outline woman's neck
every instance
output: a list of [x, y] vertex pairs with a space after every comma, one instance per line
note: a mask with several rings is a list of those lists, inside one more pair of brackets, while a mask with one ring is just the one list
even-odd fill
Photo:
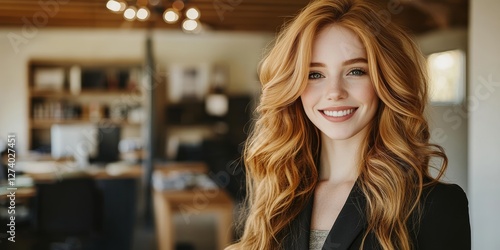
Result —
[[320, 167], [320, 180], [334, 183], [353, 182], [357, 179], [359, 172], [358, 165], [359, 165], [361, 145], [364, 137], [364, 133], [359, 133], [355, 136], [345, 140], [332, 140], [322, 133], [321, 144]]

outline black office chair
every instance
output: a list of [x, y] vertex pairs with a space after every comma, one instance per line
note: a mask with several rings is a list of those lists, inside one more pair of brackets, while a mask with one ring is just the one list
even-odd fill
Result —
[[[241, 153], [238, 149], [238, 145], [232, 145], [229, 140], [203, 140], [202, 154], [203, 160], [209, 166], [209, 177], [214, 178], [213, 180], [220, 188], [224, 188], [231, 196], [235, 201], [243, 201], [246, 195], [245, 184], [245, 176], [244, 167], [241, 161]], [[219, 180], [217, 175], [229, 177], [227, 180]]]
[[35, 203], [36, 209], [36, 225], [38, 238], [37, 249], [45, 249], [54, 250], [58, 249], [73, 250], [77, 250], [92, 249], [92, 242], [99, 237], [99, 232], [102, 226], [103, 205], [101, 192], [97, 187], [95, 181], [89, 178], [69, 178], [53, 183], [41, 184], [37, 184], [37, 195]]

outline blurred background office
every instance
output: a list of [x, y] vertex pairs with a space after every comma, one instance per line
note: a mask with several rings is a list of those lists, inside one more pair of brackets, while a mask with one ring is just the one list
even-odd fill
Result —
[[[15, 179], [17, 189], [15, 204], [15, 243], [8, 240], [11, 235], [7, 226], [0, 227], [0, 247], [6, 249], [221, 249], [238, 236], [238, 231], [228, 226], [237, 219], [244, 196], [244, 167], [239, 159], [259, 95], [258, 64], [283, 24], [307, 4], [308, 0], [251, 1], [235, 0], [94, 0], [90, 1], [36, 0], [17, 1], [0, 0], [0, 133], [1, 170], [0, 222], [5, 225], [12, 222], [9, 212], [9, 179]], [[445, 148], [450, 161], [445, 180], [459, 184], [468, 193], [473, 236], [473, 249], [500, 249], [500, 240], [496, 235], [500, 205], [500, 147], [498, 127], [500, 123], [500, 48], [496, 45], [500, 39], [500, 2], [495, 0], [370, 0], [380, 5], [383, 10], [379, 14], [389, 22], [396, 22], [412, 32], [426, 57], [431, 81], [431, 104], [428, 110], [432, 140]]]

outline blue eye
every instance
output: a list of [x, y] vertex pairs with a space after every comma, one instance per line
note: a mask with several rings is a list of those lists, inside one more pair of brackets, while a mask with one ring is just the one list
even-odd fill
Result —
[[351, 70], [348, 74], [349, 75], [358, 76], [362, 76], [366, 74], [366, 72], [364, 70], [360, 69], [355, 69]]
[[310, 72], [308, 78], [311, 79], [315, 79], [324, 78], [324, 77], [321, 73], [315, 72]]

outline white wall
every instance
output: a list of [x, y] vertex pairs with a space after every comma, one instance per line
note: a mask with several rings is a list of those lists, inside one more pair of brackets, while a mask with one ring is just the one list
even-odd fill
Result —
[[[467, 124], [466, 101], [455, 105], [429, 105], [427, 109], [427, 116], [429, 120], [431, 135], [431, 141], [442, 146], [448, 158], [448, 166], [443, 180], [447, 182], [459, 184], [467, 193], [468, 188], [467, 177], [467, 134], [468, 128]], [[451, 29], [449, 30], [442, 30], [422, 35], [417, 38], [417, 42], [425, 55], [448, 50], [460, 49], [467, 54], [467, 29]]]
[[500, 48], [499, 44], [500, 38], [500, 0], [471, 0], [469, 48], [470, 61], [469, 92], [469, 196], [472, 225], [473, 243], [473, 250], [495, 250], [500, 249], [499, 229], [500, 225], [500, 120]]
[[[28, 131], [27, 70], [28, 60], [35, 58], [42, 59], [111, 60], [143, 60], [145, 56], [145, 43], [147, 32], [142, 30], [117, 29], [48, 29], [24, 30], [20, 28], [12, 29], [2, 28], [0, 34], [0, 138], [6, 139], [7, 133], [13, 132], [18, 135], [18, 149], [25, 154], [28, 147]], [[156, 62], [160, 64], [159, 69], [164, 69], [167, 63], [178, 62], [196, 62], [203, 61], [229, 64], [230, 81], [227, 89], [229, 93], [252, 93], [258, 90], [257, 75], [257, 66], [265, 48], [273, 37], [270, 33], [238, 33], [214, 32], [197, 35], [188, 35], [178, 31], [164, 31], [158, 30], [152, 32], [154, 51]]]

